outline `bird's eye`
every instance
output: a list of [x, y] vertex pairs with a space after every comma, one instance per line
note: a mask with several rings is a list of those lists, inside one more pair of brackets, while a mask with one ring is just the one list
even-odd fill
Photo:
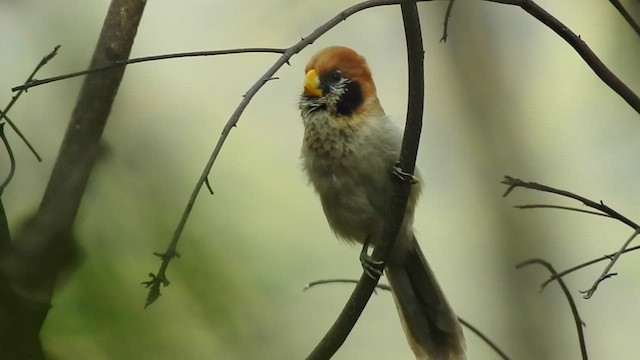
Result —
[[342, 79], [341, 71], [339, 70], [335, 70], [329, 74], [329, 80], [332, 82], [337, 82]]

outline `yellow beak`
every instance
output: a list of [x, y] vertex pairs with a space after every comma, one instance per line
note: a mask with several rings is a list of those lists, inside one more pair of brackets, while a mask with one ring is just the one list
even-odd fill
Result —
[[306, 95], [316, 97], [321, 97], [323, 94], [322, 90], [320, 87], [320, 80], [317, 72], [315, 69], [311, 69], [306, 73], [304, 87], [304, 91]]

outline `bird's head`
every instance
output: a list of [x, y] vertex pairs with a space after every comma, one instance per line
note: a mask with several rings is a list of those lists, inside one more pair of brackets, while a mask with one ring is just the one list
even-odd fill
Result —
[[333, 116], [351, 117], [355, 115], [380, 115], [384, 113], [377, 98], [375, 85], [365, 58], [349, 48], [338, 46], [332, 46], [321, 50], [311, 58], [305, 69], [304, 90], [300, 100], [300, 107], [304, 114], [310, 114], [323, 110]]

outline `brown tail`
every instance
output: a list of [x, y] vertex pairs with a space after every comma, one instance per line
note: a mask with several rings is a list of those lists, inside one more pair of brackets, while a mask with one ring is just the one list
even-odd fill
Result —
[[414, 237], [408, 250], [394, 254], [388, 263], [386, 271], [406, 336], [413, 351], [419, 360], [465, 360], [465, 342], [461, 327], [454, 312], [448, 303], [435, 277], [422, 253]]

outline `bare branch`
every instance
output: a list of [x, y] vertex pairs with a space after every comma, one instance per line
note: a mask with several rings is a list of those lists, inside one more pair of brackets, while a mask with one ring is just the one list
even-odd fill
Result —
[[640, 98], [623, 82], [606, 66], [578, 35], [538, 5], [533, 0], [485, 0], [488, 1], [518, 6], [548, 27], [570, 44], [602, 81], [615, 91], [633, 108], [640, 114]]
[[513, 207], [520, 209], [538, 209], [542, 208], [555, 209], [565, 210], [578, 212], [595, 215], [612, 218], [607, 214], [600, 212], [592, 211], [571, 207], [553, 205], [541, 204], [527, 204], [525, 205], [519, 205]]
[[445, 16], [443, 30], [443, 34], [440, 40], [441, 43], [447, 41], [448, 35], [448, 31], [449, 21], [451, 16], [452, 10], [455, 0], [449, 0], [449, 1]]
[[[541, 288], [544, 289], [548, 284], [557, 279], [588, 266], [592, 265], [605, 260], [611, 260], [618, 252], [609, 254], [586, 262], [575, 266], [566, 270], [562, 271], [551, 277], [543, 283], [542, 282]], [[640, 249], [640, 245], [624, 249], [623, 253], [634, 251]]]
[[490, 339], [482, 332], [470, 323], [458, 316], [458, 321], [474, 333], [484, 341], [490, 347], [504, 360], [510, 360], [510, 357], [501, 349]]
[[606, 205], [602, 201], [597, 202], [565, 190], [558, 189], [545, 185], [533, 182], [527, 182], [507, 175], [502, 182], [504, 184], [510, 186], [503, 195], [503, 198], [507, 196], [516, 188], [520, 187], [555, 194], [573, 199], [581, 202], [588, 207], [595, 209], [633, 228], [634, 230], [640, 228], [637, 224]]
[[[305, 291], [313, 287], [320, 285], [331, 284], [336, 283], [340, 283], [357, 284], [359, 280], [351, 279], [328, 279], [326, 280], [318, 280], [307, 283], [303, 289]], [[376, 288], [378, 289], [388, 291], [392, 291], [389, 285], [377, 283]]]
[[[6, 116], [8, 112], [16, 102], [25, 90], [21, 90], [16, 94], [14, 95], [8, 104], [0, 114], [0, 119], [4, 118], [6, 121], [21, 139], [27, 146], [34, 155], [40, 163], [42, 159], [35, 149], [30, 143], [11, 119]], [[52, 52], [43, 57], [24, 83], [28, 83], [32, 81], [36, 73], [45, 65], [52, 59], [57, 55], [57, 52], [61, 45], [57, 45]]]
[[[581, 351], [582, 359], [587, 360], [588, 359], [585, 340], [583, 330], [584, 323], [581, 318], [574, 300], [568, 288], [562, 279], [558, 277], [558, 282], [566, 298], [569, 303], [576, 327]], [[550, 263], [541, 259], [533, 259], [517, 264], [515, 268], [519, 269], [532, 264], [538, 264], [544, 266], [554, 277], [558, 274]]]
[[638, 36], [640, 36], [640, 26], [633, 18], [625, 8], [620, 2], [619, 0], [610, 0], [610, 3], [614, 6], [627, 22], [631, 28], [635, 31]]
[[53, 82], [67, 79], [88, 74], [126, 66], [131, 64], [171, 59], [191, 57], [197, 57], [223, 55], [247, 53], [270, 53], [283, 54], [287, 49], [273, 48], [239, 48], [237, 49], [231, 49], [207, 51], [186, 52], [169, 54], [157, 55], [123, 60], [113, 61], [109, 64], [85, 70], [49, 78], [36, 80], [28, 80], [25, 84], [18, 86], [12, 88], [12, 91], [25, 90], [34, 87]]
[[597, 288], [602, 281], [615, 275], [609, 272], [613, 266], [617, 261], [622, 253], [626, 251], [628, 246], [631, 242], [640, 232], [640, 228], [637, 228], [633, 233], [623, 245], [618, 252], [616, 252], [610, 262], [603, 271], [601, 275], [596, 280], [590, 289], [586, 291], [579, 291], [586, 295], [582, 296], [586, 299], [589, 299], [595, 292]]

